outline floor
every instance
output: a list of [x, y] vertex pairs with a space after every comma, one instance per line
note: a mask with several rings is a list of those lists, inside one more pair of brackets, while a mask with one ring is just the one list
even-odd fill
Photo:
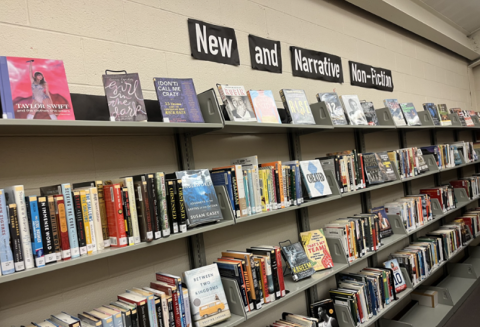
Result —
[[480, 326], [480, 284], [473, 291], [463, 304], [443, 326], [444, 327], [461, 327]]

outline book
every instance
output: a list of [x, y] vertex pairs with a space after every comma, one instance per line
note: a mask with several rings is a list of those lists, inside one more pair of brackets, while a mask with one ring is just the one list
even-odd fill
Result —
[[223, 287], [217, 265], [213, 264], [184, 272], [184, 279], [187, 286], [189, 296], [191, 305], [192, 315], [194, 326], [199, 327], [209, 326], [228, 319], [231, 315], [229, 307]]
[[126, 195], [129, 206], [131, 225], [132, 231], [131, 229], [130, 237], [133, 237], [134, 244], [141, 243], [139, 225], [138, 221], [137, 208], [135, 200], [135, 189], [134, 182], [132, 177], [123, 177], [124, 187], [128, 190]]
[[13, 258], [15, 270], [16, 272], [25, 270], [25, 264], [24, 255], [22, 249], [22, 242], [20, 232], [18, 217], [18, 212], [16, 204], [8, 204], [9, 226], [9, 231], [11, 239], [10, 241]]
[[108, 223], [106, 213], [105, 199], [104, 192], [104, 188], [103, 181], [97, 181], [99, 180], [95, 181], [95, 185], [97, 188], [98, 199], [101, 218], [102, 230], [103, 239], [105, 248], [110, 247], [110, 242], [108, 228]]
[[423, 106], [425, 111], [427, 111], [430, 115], [433, 121], [434, 125], [440, 126], [441, 125], [439, 113], [437, 107], [434, 103], [424, 103]]
[[77, 229], [77, 233], [79, 248], [80, 255], [86, 255], [88, 254], [85, 228], [83, 219], [82, 208], [81, 200], [79, 191], [75, 191], [71, 194], [73, 194], [73, 199], [75, 216], [75, 220]]
[[393, 118], [394, 122], [396, 126], [406, 126], [407, 124], [406, 122], [399, 103], [397, 99], [385, 99], [384, 102], [385, 105], [389, 110]]
[[243, 86], [236, 86], [220, 84], [216, 84], [221, 98], [225, 106], [226, 112], [230, 121], [257, 121], [254, 111], [249, 100], [246, 92]]
[[409, 126], [420, 126], [422, 125], [420, 119], [414, 106], [413, 103], [400, 103], [400, 106], [403, 112], [405, 118]]
[[[15, 272], [15, 268], [14, 263], [12, 250], [10, 246], [10, 241], [11, 239], [9, 225], [9, 215], [6, 202], [4, 190], [0, 188], [0, 229], [3, 233], [0, 233], [0, 270], [3, 275], [7, 275]], [[43, 254], [43, 248], [42, 250], [42, 256]]]
[[301, 241], [307, 256], [310, 260], [313, 267], [316, 271], [318, 271], [333, 267], [334, 265], [328, 246], [324, 233], [322, 229], [317, 229], [319, 230], [314, 230], [300, 233]]
[[318, 327], [339, 327], [335, 310], [334, 303], [332, 299], [326, 299], [326, 300], [315, 302], [310, 305], [310, 312], [311, 316], [318, 319]]
[[363, 156], [364, 168], [367, 178], [369, 186], [370, 185], [375, 184], [382, 183], [386, 180], [383, 179], [383, 175], [381, 174], [380, 169], [378, 162], [377, 157], [374, 153], [364, 153]]
[[391, 236], [393, 233], [387, 214], [384, 207], [382, 206], [378, 206], [380, 207], [375, 207], [370, 209], [370, 212], [375, 214], [379, 217], [380, 223], [380, 235], [382, 239]]
[[448, 110], [446, 104], [438, 104], [438, 106], [437, 106], [440, 119], [440, 122], [442, 126], [448, 126], [452, 125], [452, 123], [449, 116]]
[[304, 185], [310, 198], [313, 198], [321, 196], [333, 194], [326, 178], [322, 167], [319, 160], [309, 160], [307, 161], [300, 161], [300, 169], [301, 169], [303, 185]]
[[112, 247], [122, 247], [127, 246], [127, 238], [126, 234], [122, 203], [121, 188], [119, 184], [115, 184], [111, 185], [105, 185], [104, 189], [106, 201], [106, 208], [110, 241]]
[[[181, 185], [183, 196], [183, 201], [185, 208], [186, 217], [188, 226], [192, 227], [211, 222], [223, 220], [223, 218], [214, 187], [208, 169], [200, 169], [198, 170], [179, 171], [175, 173], [176, 177], [181, 181]], [[177, 200], [177, 206], [180, 204]], [[181, 224], [179, 220], [179, 229]], [[177, 207], [177, 210], [182, 209]]]
[[297, 282], [298, 281], [309, 277], [315, 273], [315, 269], [313, 268], [310, 260], [307, 256], [300, 242], [296, 242], [285, 246], [281, 246], [281, 250], [285, 261], [291, 269], [292, 277], [293, 281]]
[[162, 232], [162, 237], [166, 237], [170, 235], [170, 226], [168, 214], [167, 199], [167, 195], [165, 181], [165, 174], [162, 172], [156, 172], [154, 182], [156, 190], [155, 194], [157, 198], [157, 208], [160, 219]]
[[68, 229], [67, 225], [65, 205], [64, 198], [62, 195], [56, 195], [54, 197], [56, 213], [58, 234], [59, 234], [60, 245], [62, 260], [67, 260], [71, 259], [71, 254], [69, 240]]
[[194, 123], [204, 123], [204, 122], [194, 85], [192, 78], [183, 79], [169, 78], [154, 78], [154, 84], [163, 119], [163, 122]]
[[397, 259], [393, 257], [393, 259], [387, 261], [383, 263], [384, 267], [387, 268], [391, 269], [393, 273], [395, 285], [395, 291], [398, 293], [405, 290], [407, 287], [401, 270]]
[[63, 194], [64, 198], [66, 214], [67, 222], [68, 233], [70, 248], [72, 258], [76, 258], [80, 256], [80, 252], [77, 233], [77, 227], [75, 219], [75, 215], [74, 204], [72, 195], [71, 186], [68, 182], [60, 185], [61, 190], [61, 194]]
[[368, 123], [357, 95], [342, 95], [340, 98], [351, 125], [368, 125]]
[[258, 170], [258, 157], [255, 155], [231, 160], [231, 164], [236, 165], [241, 165], [243, 170], [251, 170], [246, 182], [250, 183], [250, 187], [248, 187], [248, 184], [245, 184], [245, 190], [249, 192], [250, 198], [253, 201], [250, 201], [250, 205], [252, 213], [258, 213], [262, 211], [261, 203], [261, 199], [260, 184]]
[[450, 111], [453, 114], [457, 114], [459, 118], [460, 122], [462, 126], [467, 126], [465, 119], [464, 113], [462, 109], [458, 108], [451, 108]]
[[385, 150], [384, 152], [379, 152], [375, 153], [375, 154], [380, 172], [384, 181], [392, 181], [397, 180], [397, 178], [395, 174], [394, 168], [389, 158], [388, 154]]
[[106, 74], [102, 76], [103, 83], [111, 121], [147, 121], [148, 118], [138, 73], [112, 74], [108, 75], [106, 70]]
[[315, 120], [312, 113], [304, 90], [288, 89], [280, 89], [280, 95], [282, 99], [284, 107], [288, 117], [287, 122], [295, 124], [315, 124]]
[[[40, 217], [38, 209], [37, 196], [26, 196], [25, 199], [29, 223], [29, 227], [31, 232], [32, 242], [32, 251], [34, 258], [36, 267], [41, 267], [45, 266], [45, 258], [43, 250], [43, 246], [42, 233], [40, 223]], [[8, 228], [6, 231], [8, 236], [8, 232]], [[0, 262], [1, 260], [1, 253], [0, 255]]]
[[361, 101], [361, 105], [366, 118], [369, 126], [374, 126], [378, 125], [378, 118], [374, 107], [373, 102]]
[[342, 105], [338, 96], [335, 92], [328, 93], [317, 93], [317, 102], [324, 102], [330, 114], [332, 121], [333, 125], [348, 125], [348, 121], [345, 115]]
[[2, 117], [8, 119], [32, 119], [67, 120], [75, 120], [75, 118], [66, 77], [63, 61], [47, 59], [12, 57], [1, 56], [0, 59], [1, 100], [3, 113]]
[[246, 92], [253, 108], [258, 122], [263, 123], [276, 123], [281, 124], [281, 122], [278, 111], [273, 94], [271, 90], [250, 90]]

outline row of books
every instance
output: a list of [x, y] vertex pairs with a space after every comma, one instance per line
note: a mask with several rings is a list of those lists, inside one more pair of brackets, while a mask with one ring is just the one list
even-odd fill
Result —
[[479, 207], [472, 209], [468, 210], [460, 217], [457, 219], [462, 219], [463, 221], [467, 226], [470, 231], [471, 235], [475, 237], [476, 236], [480, 233], [480, 207]]
[[103, 250], [107, 247], [123, 247], [167, 237], [171, 234], [184, 233], [189, 229], [202, 224], [221, 221], [223, 217], [209, 172], [205, 169], [180, 171], [166, 175], [162, 172], [125, 177], [117, 180], [84, 182], [72, 184], [68, 183], [40, 188], [40, 196], [25, 196], [25, 190], [21, 184], [0, 190], [0, 224], [2, 228], [0, 251], [1, 272], [6, 275], [11, 273], [81, 256], [94, 254]]
[[182, 277], [160, 272], [156, 273], [156, 280], [151, 282], [148, 286], [131, 288], [120, 294], [110, 302], [95, 308], [73, 315], [63, 312], [52, 315], [43, 322], [32, 323], [26, 327], [148, 327], [173, 327], [210, 326], [231, 317], [230, 310], [217, 265], [213, 264], [184, 272], [182, 281]]
[[[408, 233], [424, 225], [429, 221], [433, 220], [433, 215], [432, 211], [431, 198], [427, 190], [420, 190], [421, 194], [415, 195], [409, 195], [384, 204], [384, 208], [387, 215], [396, 215], [400, 216], [405, 228]], [[448, 188], [452, 190], [452, 187]]]

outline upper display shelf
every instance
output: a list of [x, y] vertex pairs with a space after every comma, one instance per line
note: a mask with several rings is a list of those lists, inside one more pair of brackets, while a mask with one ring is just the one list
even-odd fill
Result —
[[225, 134], [284, 134], [293, 132], [303, 134], [308, 134], [318, 132], [336, 132], [361, 131], [366, 133], [380, 131], [432, 129], [464, 129], [480, 129], [480, 122], [477, 116], [472, 116], [473, 126], [463, 126], [457, 113], [449, 115], [452, 125], [448, 126], [435, 126], [431, 116], [427, 111], [417, 112], [422, 126], [396, 126], [392, 115], [388, 107], [375, 110], [378, 120], [378, 125], [374, 126], [366, 125], [334, 125], [331, 115], [323, 101], [309, 105], [316, 123], [315, 125], [281, 123], [262, 123], [254, 121], [244, 122], [225, 120], [222, 110], [218, 103], [214, 89], [211, 89], [197, 95], [201, 110], [205, 123], [175, 123], [163, 122], [160, 114], [159, 103], [155, 100], [144, 100], [149, 118], [149, 122], [121, 121], [109, 121], [108, 107], [104, 96], [77, 94], [72, 94], [72, 99], [76, 120], [4, 119], [0, 119], [0, 135], [7, 136], [90, 135], [171, 135], [181, 133], [196, 135], [208, 133]]

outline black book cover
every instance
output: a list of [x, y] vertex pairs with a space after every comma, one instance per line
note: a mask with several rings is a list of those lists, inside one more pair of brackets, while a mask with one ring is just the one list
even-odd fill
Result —
[[47, 199], [49, 208], [50, 220], [51, 227], [53, 236], [54, 246], [55, 251], [57, 254], [57, 260], [61, 259], [61, 255], [60, 240], [59, 231], [57, 223], [56, 214], [56, 207], [55, 203], [54, 198], [53, 196], [48, 196]]
[[41, 196], [62, 195], [61, 185], [52, 185], [54, 186], [50, 186], [40, 187], [40, 190]]
[[[49, 206], [46, 197], [39, 197], [37, 200], [40, 218], [40, 223], [42, 234], [43, 245], [44, 255], [46, 256], [55, 253], [55, 249], [52, 230], [50, 217]], [[47, 260], [46, 263], [50, 263]]]
[[173, 301], [171, 297], [167, 299], [168, 308], [169, 316], [169, 321], [170, 327], [176, 327], [175, 324], [175, 319], [174, 312]]
[[75, 191], [73, 194], [74, 209], [77, 231], [77, 235], [79, 244], [79, 248], [86, 247], [86, 238], [84, 224], [82, 211], [81, 204], [80, 193]]
[[176, 181], [171, 180], [167, 180], [169, 181], [166, 181], [167, 201], [167, 205], [169, 214], [170, 221], [171, 231], [172, 234], [179, 233], [179, 221], [177, 213], [176, 200], [175, 202], [176, 194]]
[[11, 247], [12, 249], [15, 268], [15, 271], [20, 271], [25, 269], [24, 259], [22, 249], [19, 224], [17, 212], [17, 208], [16, 204], [9, 204], [8, 207], [9, 220], [9, 224], [11, 243]]
[[267, 255], [269, 258], [271, 269], [272, 275], [268, 279], [267, 277], [268, 283], [269, 294], [275, 294], [275, 299], [281, 298], [281, 291], [280, 286], [278, 278], [278, 266], [277, 264], [275, 250], [259, 248], [247, 248], [246, 251], [253, 254], [258, 255]]
[[158, 327], [164, 327], [163, 318], [163, 310], [161, 300], [162, 299], [156, 296], [155, 297], [155, 315], [157, 319], [157, 323]]
[[263, 301], [263, 294], [259, 280], [259, 274], [257, 274], [258, 266], [254, 261], [252, 256], [250, 256], [251, 260], [251, 266], [252, 278], [253, 282], [252, 283], [254, 288], [255, 294], [256, 299], [254, 300], [255, 308], [257, 310], [261, 309]]
[[378, 124], [378, 118], [374, 107], [373, 102], [370, 102], [362, 101], [361, 104], [363, 111], [367, 120], [368, 125], [373, 126], [379, 125]]
[[[131, 324], [132, 327], [138, 327], [139, 325], [138, 318], [137, 309], [135, 306], [135, 308], [130, 310], [130, 314]], [[120, 300], [117, 301], [118, 305], [121, 305], [126, 309], [130, 307], [131, 307], [132, 303], [127, 302]]]
[[[135, 183], [139, 181], [147, 183], [142, 183], [142, 193], [143, 201], [145, 208], [145, 215], [147, 226], [148, 231], [152, 231], [153, 239], [157, 239], [158, 234], [156, 234], [157, 229], [156, 222], [156, 218], [158, 218], [158, 214], [155, 210], [153, 195], [153, 190], [155, 186], [151, 179], [150, 179], [147, 174], [137, 175], [131, 177]], [[161, 238], [161, 232], [160, 235]]]
[[305, 278], [309, 277], [315, 273], [310, 261], [305, 252], [301, 243], [297, 242], [286, 246], [281, 246], [282, 254], [285, 260], [290, 268], [292, 272], [292, 278], [295, 282]]
[[277, 205], [278, 204], [284, 205], [282, 204], [281, 203], [281, 198], [280, 193], [281, 193], [279, 181], [279, 175], [278, 170], [275, 170], [275, 177], [274, 175], [275, 181], [275, 189], [277, 201]]
[[[252, 267], [252, 275], [254, 269], [257, 280], [258, 287], [257, 286], [256, 292], [257, 300], [262, 303], [264, 303], [264, 296], [261, 284], [261, 277], [260, 268], [260, 264], [259, 262], [255, 262], [254, 265], [254, 267]], [[257, 291], [258, 288], [258, 292]]]
[[187, 218], [184, 200], [184, 198], [182, 180], [180, 179], [176, 181], [176, 189], [175, 200], [176, 206], [178, 210], [179, 226], [179, 230], [182, 234], [183, 233], [187, 231]]
[[147, 186], [149, 187], [149, 191], [151, 196], [151, 206], [153, 210], [153, 216], [152, 214], [153, 223], [154, 239], [158, 239], [162, 237], [162, 233], [161, 232], [162, 230], [160, 218], [159, 209], [160, 204], [157, 201], [156, 189], [155, 182], [155, 175], [153, 174], [148, 174], [147, 177]]
[[[32, 222], [31, 212], [30, 203], [30, 199], [27, 195], [25, 198], [24, 196], [25, 202], [26, 212], [28, 221], [30, 236], [30, 242], [33, 243], [34, 243], [34, 232]], [[35, 258], [35, 251], [33, 251], [34, 255]]]
[[128, 238], [128, 243], [131, 244], [130, 238], [134, 237], [133, 236], [132, 220], [131, 216], [130, 205], [128, 194], [128, 188], [123, 188], [121, 189], [122, 199], [122, 203], [124, 218], [125, 224], [126, 234]]
[[72, 189], [76, 190], [77, 189], [84, 189], [94, 187], [96, 187], [96, 185], [94, 181], [88, 181], [86, 182], [73, 183], [72, 185]]
[[391, 162], [386, 151], [382, 152], [375, 153], [378, 164], [380, 171], [381, 174], [384, 181], [393, 181], [397, 179]]
[[334, 306], [333, 300], [328, 299], [321, 301], [317, 302], [310, 305], [310, 312], [311, 316], [318, 319], [318, 326], [322, 326], [339, 327], [337, 320], [336, 312]]
[[[234, 200], [235, 212], [236, 214], [240, 212], [241, 212], [239, 201], [238, 193], [238, 189], [235, 171], [232, 167], [231, 172], [231, 176], [233, 195]], [[239, 218], [239, 216], [236, 217]]]
[[122, 315], [123, 327], [137, 327], [132, 324], [132, 319], [131, 310], [124, 306], [120, 303], [116, 302], [118, 303], [110, 303], [110, 305], [105, 306], [105, 307], [118, 311], [120, 311]]
[[137, 212], [138, 223], [139, 221], [140, 237], [142, 242], [149, 242], [153, 240], [153, 233], [151, 227], [148, 223], [147, 218], [147, 211], [145, 207], [144, 200], [144, 185], [147, 182], [139, 181], [134, 181], [134, 186]]
[[382, 183], [385, 181], [384, 180], [380, 171], [380, 170], [375, 153], [365, 153], [367, 154], [363, 154], [364, 164], [364, 168], [366, 176], [369, 184], [375, 184]]
[[287, 201], [290, 202], [291, 202], [292, 198], [291, 187], [291, 170], [288, 168], [286, 168], [285, 171], [286, 193], [287, 195]]

